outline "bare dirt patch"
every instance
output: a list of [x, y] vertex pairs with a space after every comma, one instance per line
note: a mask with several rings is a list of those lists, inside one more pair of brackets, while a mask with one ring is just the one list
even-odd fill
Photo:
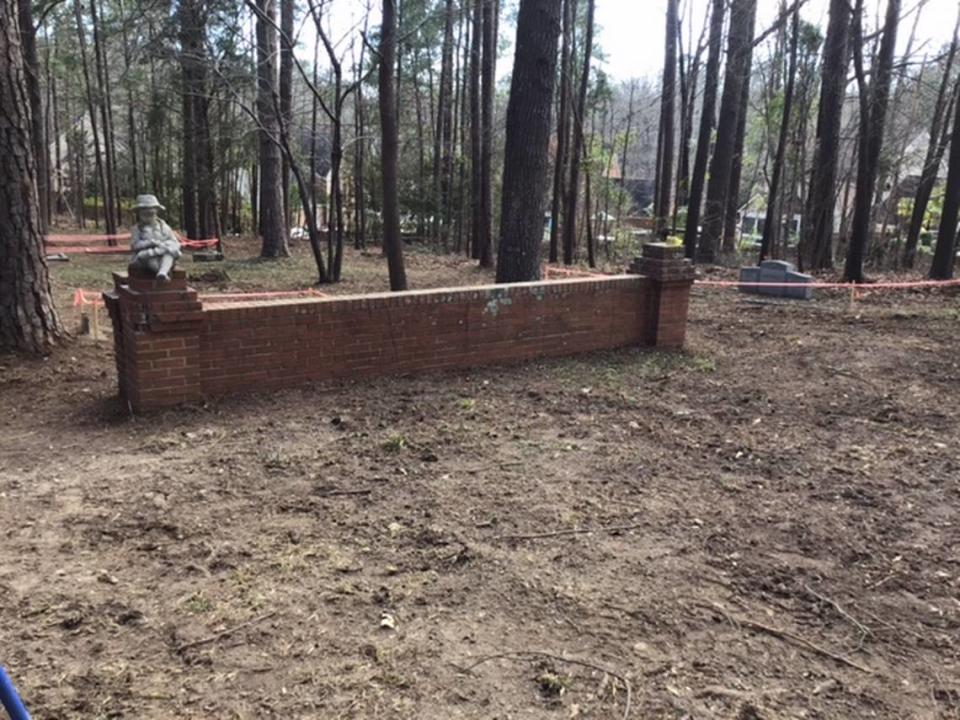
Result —
[[[694, 296], [688, 350], [678, 355], [627, 350], [566, 360], [249, 395], [147, 418], [126, 418], [116, 406], [111, 348], [80, 341], [42, 362], [0, 357], [0, 648], [36, 718], [624, 718], [629, 682], [632, 718], [960, 718], [960, 474], [956, 298], [939, 295], [871, 295], [850, 311], [845, 297], [808, 303], [767, 302], [699, 289]], [[424, 273], [453, 285], [461, 273], [432, 266]]]

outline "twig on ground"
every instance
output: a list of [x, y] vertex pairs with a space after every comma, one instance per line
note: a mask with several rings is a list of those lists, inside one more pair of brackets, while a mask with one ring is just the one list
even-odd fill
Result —
[[867, 587], [870, 589], [877, 589], [884, 584], [895, 577], [896, 577], [897, 573], [896, 571], [892, 571], [880, 580]]
[[892, 624], [866, 608], [857, 606], [861, 610], [879, 624], [887, 628], [896, 632], [905, 632], [920, 640], [924, 640], [925, 636], [908, 627], [904, 627]]
[[526, 534], [511, 534], [495, 536], [488, 538], [489, 541], [508, 540], [526, 540], [546, 538], [570, 535], [595, 533], [624, 531], [642, 528], [645, 524], [630, 524], [632, 525], [614, 526], [604, 526], [598, 527], [560, 530], [540, 533]]
[[211, 643], [245, 628], [266, 620], [276, 615], [276, 611], [270, 611], [239, 624], [204, 638], [186, 643], [177, 647], [176, 652], [180, 654], [189, 649]]
[[316, 493], [317, 497], [323, 498], [339, 496], [368, 495], [372, 493], [372, 489], [367, 489], [345, 490], [333, 490]]
[[529, 660], [539, 658], [544, 658], [568, 664], [580, 666], [600, 672], [616, 679], [624, 686], [626, 695], [623, 716], [624, 720], [629, 718], [632, 700], [632, 688], [628, 679], [624, 676], [609, 669], [590, 662], [540, 651], [511, 651], [481, 657], [467, 667], [454, 666], [468, 674], [475, 668], [482, 664], [496, 659]]
[[826, 596], [819, 594], [807, 585], [803, 585], [804, 589], [811, 595], [820, 600], [830, 605], [844, 618], [857, 628], [861, 635], [860, 641], [861, 647], [864, 638], [873, 635], [873, 631], [868, 627], [859, 621], [842, 608], [836, 601]]
[[709, 605], [714, 609], [722, 613], [730, 620], [738, 625], [793, 643], [808, 650], [865, 673], [873, 675], [875, 671], [850, 659], [832, 652], [804, 638], [789, 631], [774, 627], [746, 618], [738, 618], [732, 615], [719, 603], [714, 602]]

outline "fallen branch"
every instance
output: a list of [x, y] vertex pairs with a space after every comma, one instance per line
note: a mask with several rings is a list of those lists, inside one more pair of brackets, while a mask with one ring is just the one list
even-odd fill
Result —
[[608, 669], [590, 662], [539, 651], [510, 651], [481, 657], [470, 665], [464, 668], [457, 666], [462, 672], [469, 674], [472, 670], [480, 665], [493, 660], [500, 659], [520, 660], [527, 661], [539, 658], [544, 658], [567, 664], [580, 666], [600, 672], [616, 679], [624, 686], [626, 695], [623, 716], [624, 720], [629, 719], [632, 701], [632, 689], [629, 680], [624, 676]]
[[182, 654], [186, 650], [214, 642], [220, 639], [252, 625], [256, 624], [276, 615], [276, 611], [270, 611], [240, 624], [226, 629], [207, 637], [181, 645], [176, 650], [178, 654]]
[[331, 490], [329, 491], [316, 493], [317, 497], [323, 498], [339, 496], [351, 496], [368, 495], [372, 493], [372, 489], [357, 489], [355, 490]]
[[507, 540], [526, 540], [555, 537], [569, 535], [624, 531], [638, 529], [645, 526], [642, 524], [630, 524], [632, 525], [614, 526], [604, 526], [593, 528], [570, 529], [539, 533], [529, 534], [513, 534], [496, 536], [489, 538], [490, 541]]
[[736, 624], [795, 644], [808, 650], [865, 673], [873, 675], [875, 671], [845, 657], [832, 652], [802, 637], [785, 630], [767, 625], [747, 618], [739, 618], [732, 615], [719, 603], [711, 603], [712, 608], [721, 612], [729, 619]]

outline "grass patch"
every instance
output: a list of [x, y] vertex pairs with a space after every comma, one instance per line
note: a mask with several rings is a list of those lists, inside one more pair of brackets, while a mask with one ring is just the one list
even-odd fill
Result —
[[607, 390], [616, 391], [639, 381], [662, 379], [683, 372], [711, 373], [716, 370], [715, 361], [711, 357], [685, 352], [657, 351], [632, 351], [626, 350], [606, 353], [597, 353], [554, 361], [553, 371], [558, 377], [558, 381], [572, 387], [591, 388], [599, 387]]
[[382, 448], [387, 451], [394, 453], [399, 452], [408, 446], [408, 442], [404, 435], [394, 434], [389, 437], [386, 441], [382, 443]]
[[210, 612], [213, 608], [213, 602], [201, 592], [196, 592], [184, 601], [184, 606], [190, 613], [199, 614]]

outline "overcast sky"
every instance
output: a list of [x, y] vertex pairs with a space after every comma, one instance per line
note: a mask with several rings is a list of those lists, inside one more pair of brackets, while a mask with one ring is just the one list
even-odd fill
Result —
[[[655, 77], [660, 73], [663, 63], [665, 15], [667, 0], [595, 0], [600, 43], [608, 58], [606, 69], [612, 77], [623, 80], [632, 77]], [[927, 40], [925, 51], [935, 53], [944, 43], [949, 42], [957, 18], [958, 0], [928, 0], [920, 13], [914, 49]], [[800, 12], [805, 20], [826, 28], [828, 0], [809, 0]], [[694, 43], [697, 38], [696, 31], [702, 24], [710, 0], [680, 0], [681, 10], [694, 19]], [[769, 26], [779, 13], [780, 0], [758, 0], [757, 33]], [[904, 51], [915, 17], [912, 13], [902, 21], [898, 34], [900, 53]], [[876, 27], [876, 0], [866, 0], [865, 4], [870, 12], [864, 23], [869, 27]], [[905, 0], [901, 3], [906, 13], [917, 6], [917, 0]]]
[[[662, 70], [666, 0], [596, 0], [597, 39], [606, 57], [604, 68], [614, 80], [624, 80], [634, 77], [656, 78]], [[905, 0], [901, 3], [906, 14], [898, 31], [898, 52], [904, 52], [911, 29], [917, 17], [915, 10], [922, 3], [914, 47], [916, 53], [936, 54], [941, 47], [950, 40], [957, 18], [958, 2], [954, 0]], [[328, 0], [335, 36], [341, 36], [355, 30], [362, 21], [366, 0]], [[695, 43], [711, 0], [680, 0], [681, 13], [686, 18], [693, 18], [693, 30]], [[800, 13], [804, 19], [826, 29], [829, 0], [808, 0]], [[512, 39], [515, 33], [513, 22], [501, 22], [502, 39], [511, 44], [499, 58], [497, 75], [502, 78], [510, 73], [513, 57]], [[767, 28], [779, 14], [780, 0], [758, 0], [757, 33]], [[875, 27], [886, 6], [886, 0], [864, 0], [869, 13], [865, 21], [868, 31]], [[300, 38], [300, 53], [307, 58], [312, 52], [314, 36], [311, 23], [303, 23]], [[380, 0], [371, 0], [374, 9], [370, 21], [372, 28], [379, 23]], [[518, 0], [505, 0], [510, 6], [505, 15], [512, 18]], [[684, 22], [685, 34], [689, 23]]]

